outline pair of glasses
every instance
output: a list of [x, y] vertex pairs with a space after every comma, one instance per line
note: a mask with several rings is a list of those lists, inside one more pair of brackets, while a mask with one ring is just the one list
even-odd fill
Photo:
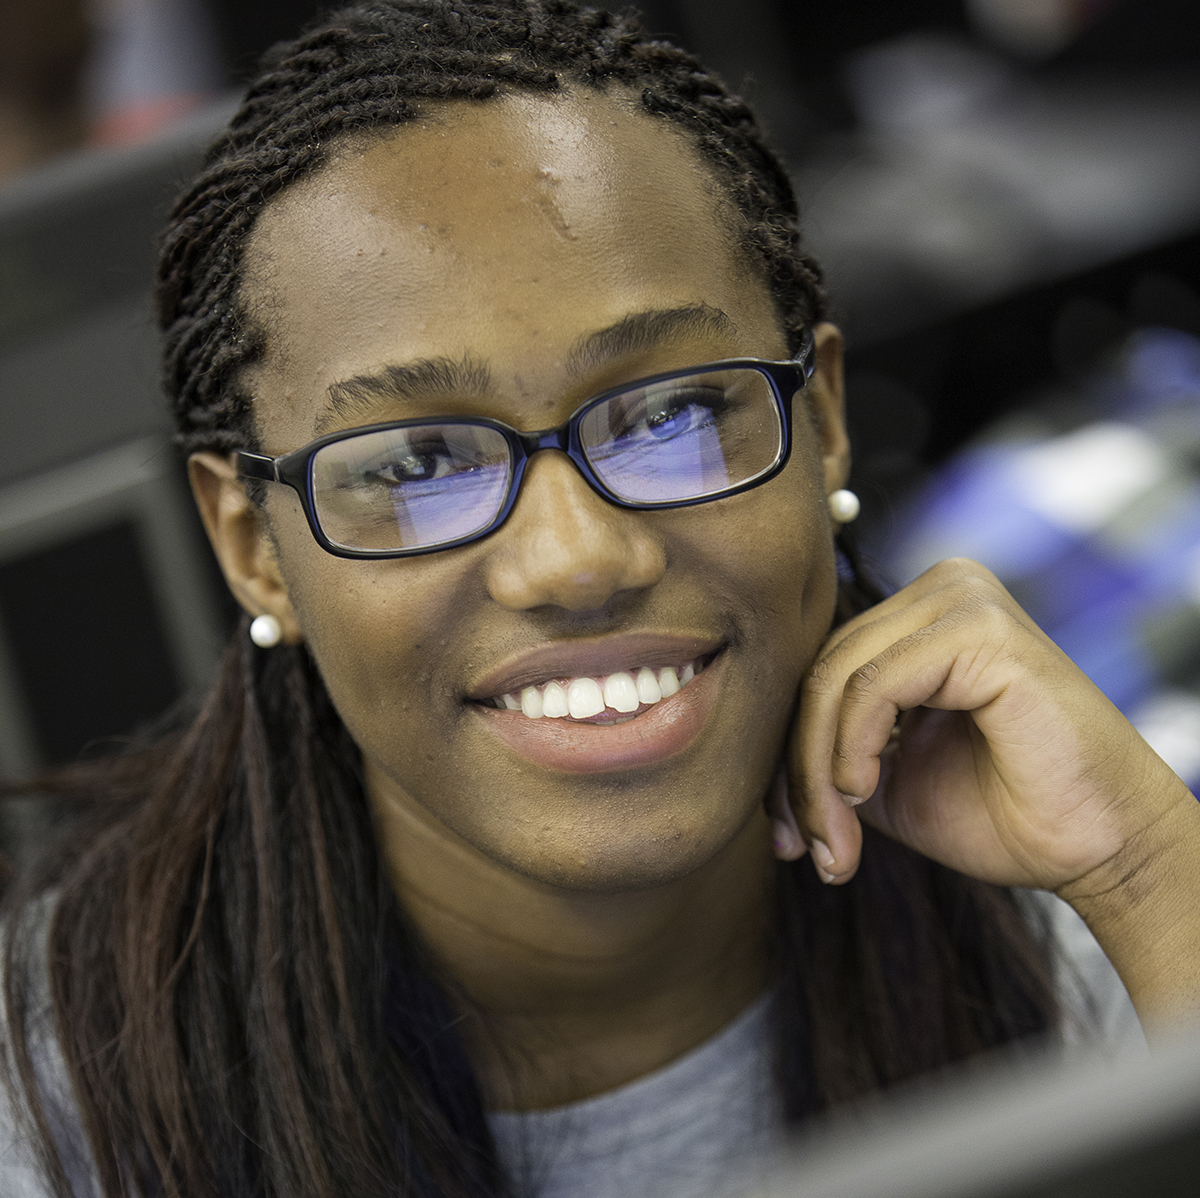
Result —
[[814, 370], [813, 337], [807, 330], [797, 357], [787, 362], [729, 359], [642, 379], [587, 399], [560, 427], [527, 433], [487, 418], [411, 419], [361, 427], [325, 436], [277, 458], [238, 449], [233, 455], [241, 477], [283, 483], [297, 492], [314, 538], [330, 554], [350, 558], [384, 558], [417, 555], [460, 546], [490, 534], [502, 524], [514, 506], [526, 466], [534, 453], [551, 448], [566, 453], [594, 491], [623, 509], [660, 510], [705, 503], [761, 485], [779, 473], [791, 452], [792, 397], [807, 384]]

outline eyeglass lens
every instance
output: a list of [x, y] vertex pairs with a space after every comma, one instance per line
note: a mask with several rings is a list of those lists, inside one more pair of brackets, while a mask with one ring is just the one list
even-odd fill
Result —
[[[319, 449], [312, 458], [312, 494], [317, 521], [330, 541], [343, 548], [380, 551], [421, 548], [464, 539], [489, 528], [505, 504], [514, 466], [507, 441], [498, 430], [480, 425], [432, 423], [366, 433], [336, 441]], [[582, 450], [596, 476], [618, 498], [631, 503], [668, 503], [712, 496], [752, 480], [773, 468], [782, 447], [782, 427], [771, 384], [765, 374], [750, 367], [676, 377], [616, 394], [584, 412], [579, 429]]]

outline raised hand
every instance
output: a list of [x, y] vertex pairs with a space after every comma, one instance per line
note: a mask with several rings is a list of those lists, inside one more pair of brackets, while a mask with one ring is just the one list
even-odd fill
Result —
[[[836, 630], [822, 648], [804, 686], [789, 754], [790, 794], [796, 821], [824, 881], [848, 882], [857, 867], [861, 846], [860, 817], [942, 864], [987, 881], [1055, 890], [1084, 914], [1133, 993], [1143, 980], [1137, 963], [1147, 956], [1143, 939], [1186, 939], [1196, 963], [1190, 991], [1200, 1005], [1200, 804], [1107, 699], [1028, 617], [986, 567], [962, 559], [943, 562], [894, 595]], [[784, 847], [784, 855], [800, 855], [803, 844]]]

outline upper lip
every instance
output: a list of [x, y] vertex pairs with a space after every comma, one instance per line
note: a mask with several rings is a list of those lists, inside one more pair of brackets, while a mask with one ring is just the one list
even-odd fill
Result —
[[656, 667], [677, 666], [717, 651], [722, 646], [719, 639], [701, 636], [647, 633], [635, 633], [588, 641], [556, 641], [516, 654], [473, 683], [467, 693], [468, 700], [482, 700], [505, 694], [516, 694], [526, 687], [559, 678], [598, 677], [643, 666]]

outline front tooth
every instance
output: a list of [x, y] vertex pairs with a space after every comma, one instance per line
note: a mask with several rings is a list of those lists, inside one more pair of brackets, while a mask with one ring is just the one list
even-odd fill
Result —
[[632, 676], [626, 672], [618, 672], [607, 677], [603, 689], [603, 698], [606, 706], [622, 713], [629, 713], [634, 711], [640, 706], [641, 700]]
[[642, 667], [637, 674], [636, 683], [637, 694], [642, 703], [653, 704], [657, 702], [663, 697], [658, 680], [652, 670], [647, 667]]
[[544, 713], [543, 697], [536, 687], [530, 686], [523, 689], [521, 693], [521, 701], [520, 706], [523, 713], [528, 718], [537, 719], [542, 717]]
[[570, 712], [566, 692], [560, 684], [552, 681], [546, 684], [542, 693], [542, 714], [547, 717], [560, 718], [567, 716]]
[[692, 663], [688, 663], [683, 668], [679, 675], [680, 687], [686, 686], [695, 676], [695, 670]]
[[658, 682], [662, 697], [665, 698], [676, 693], [680, 690], [680, 683], [676, 670], [672, 667], [666, 667], [659, 672]]
[[605, 709], [605, 700], [599, 684], [591, 677], [582, 677], [571, 680], [567, 693], [567, 701], [571, 717], [578, 719], [584, 719], [598, 714]]
[[505, 709], [512, 711], [521, 710], [522, 706], [520, 702], [512, 693], [507, 693], [502, 696], [502, 699]]

